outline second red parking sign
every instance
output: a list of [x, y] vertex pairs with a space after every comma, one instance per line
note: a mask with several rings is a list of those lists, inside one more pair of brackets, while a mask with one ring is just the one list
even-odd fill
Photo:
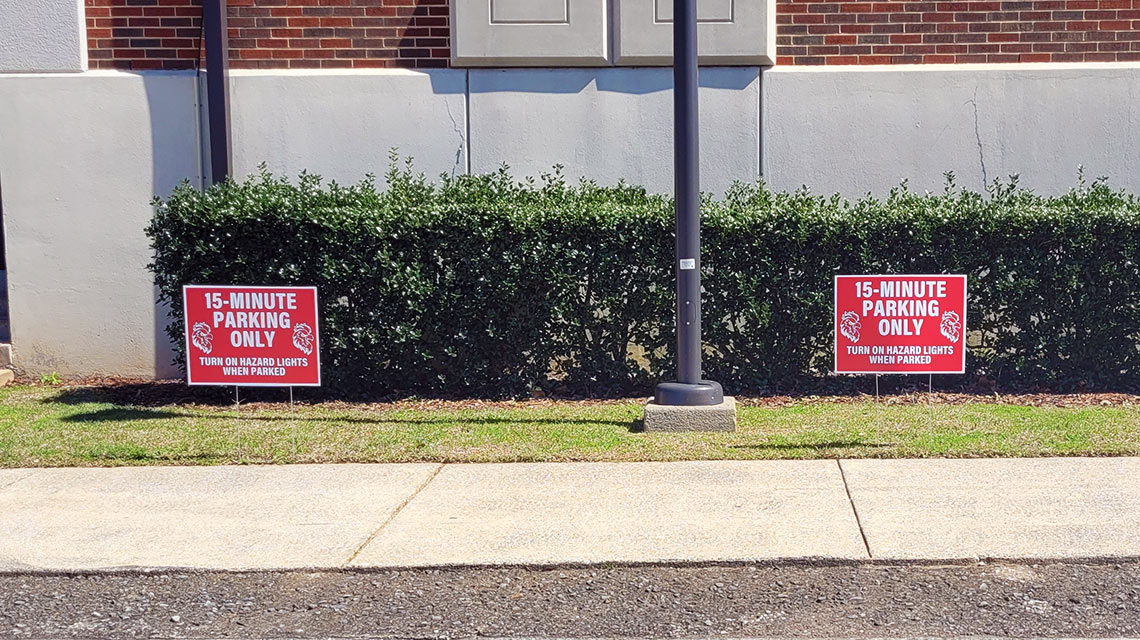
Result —
[[835, 369], [836, 373], [869, 373], [944, 374], [965, 373], [966, 299], [966, 275], [845, 275], [836, 277], [834, 293]]
[[188, 285], [183, 288], [185, 316], [185, 332], [188, 384], [195, 385], [270, 386], [320, 386], [320, 359], [317, 290], [313, 287], [280, 287]]

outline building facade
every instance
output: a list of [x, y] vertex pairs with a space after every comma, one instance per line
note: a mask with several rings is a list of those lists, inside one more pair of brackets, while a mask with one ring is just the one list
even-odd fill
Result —
[[[1140, 192], [1140, 0], [898, 1], [700, 0], [702, 185], [719, 193], [735, 180], [764, 180], [775, 189], [809, 188], [816, 193], [881, 194], [905, 180], [912, 189], [942, 189], [946, 171], [972, 190], [1015, 173], [1029, 187], [1052, 194], [1074, 186], [1080, 166], [1088, 177], [1107, 176], [1113, 185]], [[485, 172], [507, 163], [516, 175], [534, 175], [561, 164], [567, 176], [631, 182], [662, 192], [672, 190], [669, 0], [228, 0], [234, 173], [251, 173], [263, 162], [275, 173], [293, 175], [305, 169], [342, 182], [384, 172], [393, 147], [428, 174]], [[153, 195], [165, 195], [182, 179], [204, 185], [208, 170], [201, 8], [197, 0], [24, 0], [0, 4], [0, 185], [12, 344], [18, 366], [33, 374], [163, 376], [175, 373], [149, 273], [149, 246], [143, 233]]]

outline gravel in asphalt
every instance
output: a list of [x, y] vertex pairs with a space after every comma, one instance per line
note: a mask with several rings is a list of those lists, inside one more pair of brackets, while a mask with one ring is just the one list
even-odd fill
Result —
[[1115, 562], [982, 563], [949, 565], [881, 564], [808, 564], [705, 566], [623, 566], [560, 568], [478, 568], [354, 571], [100, 573], [78, 575], [0, 574], [0, 636], [54, 638], [192, 637], [196, 638], [383, 637], [415, 638], [506, 637], [776, 637], [903, 637], [912, 636], [1111, 637], [1140, 636], [1140, 559]]

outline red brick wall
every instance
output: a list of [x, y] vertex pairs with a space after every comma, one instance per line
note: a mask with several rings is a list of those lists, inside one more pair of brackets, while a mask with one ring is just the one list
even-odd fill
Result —
[[201, 10], [195, 0], [85, 0], [89, 57], [89, 66], [94, 69], [114, 68], [121, 69], [184, 69], [193, 67], [199, 44]]
[[449, 55], [449, 0], [230, 0], [231, 64], [235, 67], [313, 68], [382, 67], [430, 68], [447, 66]]
[[[449, 21], [447, 0], [228, 0], [232, 68], [446, 67], [449, 54]], [[85, 0], [90, 63], [91, 68], [146, 69], [185, 69], [194, 67], [201, 33], [199, 0]]]
[[868, 64], [1123, 61], [1140, 60], [1140, 0], [1072, 0], [891, 2], [846, 0], [819, 2], [808, 0], [778, 0], [777, 64]]
[[[777, 51], [779, 64], [875, 64], [1140, 60], [1140, 0], [908, 1], [838, 0], [830, 2], [807, 0], [777, 0]], [[448, 66], [448, 0], [229, 0], [231, 63], [234, 68], [439, 67]], [[200, 42], [199, 0], [86, 0], [91, 68], [176, 69], [193, 68]]]

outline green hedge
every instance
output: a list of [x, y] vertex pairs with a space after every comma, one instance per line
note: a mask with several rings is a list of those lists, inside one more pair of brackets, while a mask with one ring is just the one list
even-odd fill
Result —
[[[346, 187], [304, 174], [294, 184], [267, 174], [210, 188], [205, 194], [185, 184], [156, 205], [147, 233], [153, 243], [155, 280], [175, 319], [168, 331], [181, 349], [181, 285], [185, 283], [317, 285], [322, 300], [322, 360], [327, 386], [353, 396], [389, 393], [512, 395], [538, 390], [599, 396], [648, 391], [673, 371], [672, 201], [631, 186], [568, 185], [558, 174], [518, 183], [504, 171], [427, 181], [408, 167], [390, 170], [385, 191], [369, 180]], [[724, 198], [703, 200], [706, 374], [736, 393], [781, 391], [822, 380], [830, 367], [832, 275], [867, 273], [964, 273], [970, 275], [968, 380], [984, 376], [1006, 386], [1064, 389], [1132, 387], [1140, 370], [1140, 201], [1097, 182], [1049, 199], [1007, 183], [982, 194], [956, 189], [950, 179], [943, 193], [918, 194], [899, 187], [886, 198], [852, 201], [801, 193], [774, 193], [759, 185], [735, 185]]]

